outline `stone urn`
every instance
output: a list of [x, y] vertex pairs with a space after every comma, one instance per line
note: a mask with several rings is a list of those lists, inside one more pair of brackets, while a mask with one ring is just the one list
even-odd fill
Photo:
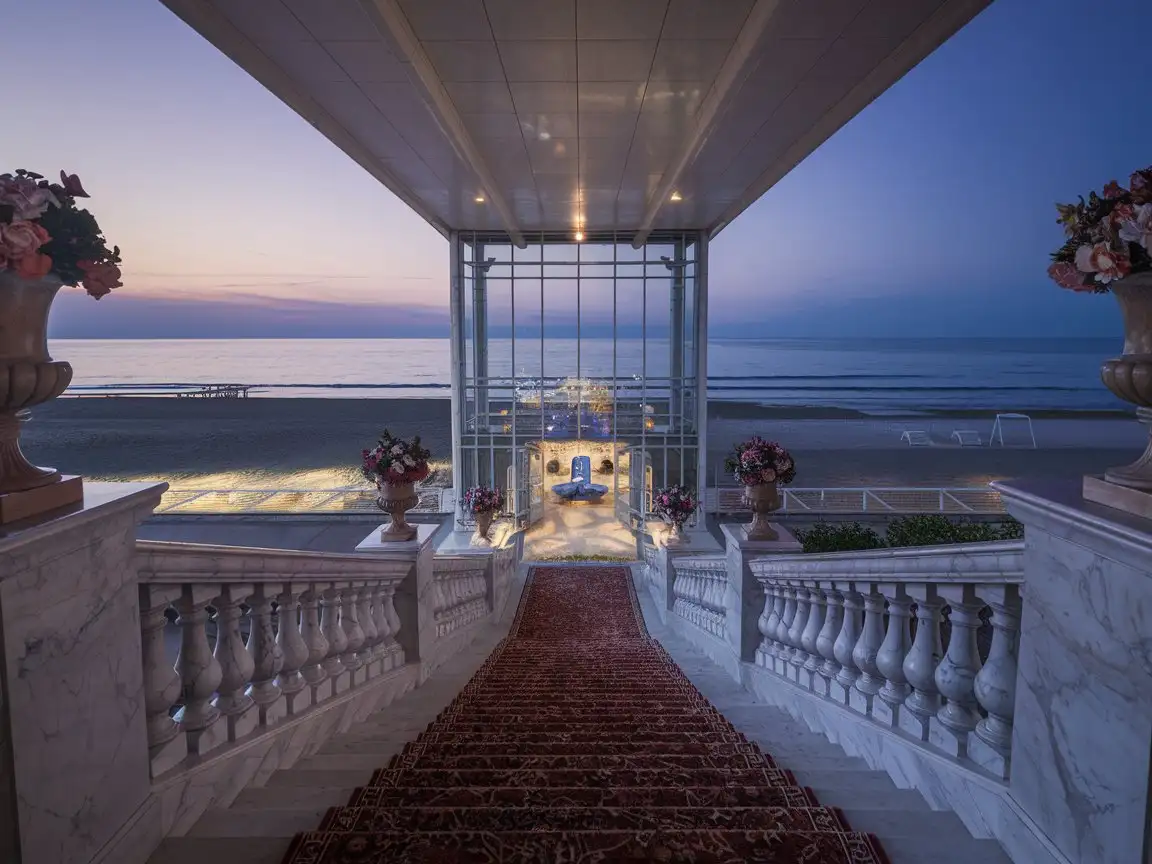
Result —
[[1119, 398], [1137, 406], [1137, 419], [1150, 430], [1150, 438], [1144, 453], [1134, 462], [1125, 466], [1108, 469], [1104, 477], [1110, 483], [1152, 493], [1152, 272], [1143, 272], [1123, 278], [1112, 285], [1112, 291], [1120, 305], [1124, 323], [1125, 338], [1122, 356], [1105, 362], [1101, 369], [1101, 377], [1106, 387]]
[[685, 541], [684, 526], [683, 522], [670, 519], [664, 519], [667, 527], [664, 543], [668, 546], [673, 546], [682, 545]]
[[54, 277], [34, 280], [23, 279], [10, 270], [0, 270], [0, 494], [28, 491], [57, 482], [62, 476], [55, 469], [31, 465], [23, 455], [19, 442], [21, 423], [29, 417], [26, 409], [49, 401], [60, 395], [71, 381], [73, 372], [70, 363], [52, 360], [47, 348], [47, 326], [51, 305], [62, 283]]
[[746, 539], [753, 541], [773, 541], [779, 539], [777, 534], [770, 524], [769, 515], [779, 509], [781, 505], [780, 493], [776, 484], [759, 484], [745, 487], [745, 501], [753, 515], [752, 521], [745, 528]]
[[489, 535], [495, 514], [489, 510], [485, 512], [477, 513], [475, 515], [478, 536], [485, 541], [490, 539]]
[[382, 542], [403, 542], [411, 540], [416, 536], [417, 529], [405, 521], [405, 513], [415, 507], [419, 500], [415, 493], [413, 483], [390, 484], [378, 478], [377, 485], [380, 494], [377, 499], [377, 506], [391, 517], [391, 523], [381, 530], [380, 538]]

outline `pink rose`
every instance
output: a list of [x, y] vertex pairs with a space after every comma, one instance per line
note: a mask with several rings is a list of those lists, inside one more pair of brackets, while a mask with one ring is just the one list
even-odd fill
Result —
[[0, 252], [15, 262], [35, 252], [51, 239], [47, 232], [39, 224], [28, 221], [15, 221], [9, 224], [0, 224]]
[[1129, 186], [1132, 194], [1138, 203], [1143, 203], [1147, 198], [1152, 197], [1152, 169], [1147, 169], [1135, 172], [1131, 175]]
[[1076, 266], [1069, 262], [1055, 262], [1048, 269], [1048, 275], [1061, 287], [1077, 291], [1089, 291], [1093, 288], [1085, 279], [1085, 274], [1078, 270]]
[[1125, 190], [1114, 180], [1106, 184], [1103, 190], [1103, 197], [1109, 199], [1117, 198], [1124, 194]]
[[1091, 246], [1085, 244], [1077, 249], [1075, 255], [1075, 263], [1077, 268], [1086, 273], [1096, 273], [1095, 281], [1105, 284], [1124, 277], [1130, 272], [1131, 263], [1125, 254], [1115, 251], [1104, 241]]
[[121, 278], [122, 274], [119, 268], [113, 264], [102, 262], [95, 262], [88, 260], [78, 261], [78, 266], [84, 272], [83, 285], [88, 294], [97, 299], [109, 293], [114, 289], [122, 286]]
[[26, 177], [13, 177], [6, 179], [0, 179], [0, 205], [10, 205], [14, 210], [13, 220], [24, 221], [39, 218], [51, 206], [59, 206], [59, 201], [51, 190], [37, 185], [36, 181]]
[[1120, 238], [1125, 241], [1135, 243], [1143, 247], [1146, 252], [1152, 253], [1152, 203], [1141, 205], [1135, 209], [1131, 217], [1120, 225], [1119, 234]]

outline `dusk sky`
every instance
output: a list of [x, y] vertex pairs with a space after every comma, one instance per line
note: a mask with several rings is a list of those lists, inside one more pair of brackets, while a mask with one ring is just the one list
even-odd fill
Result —
[[[838, 133], [726, 229], [711, 246], [711, 317], [714, 333], [752, 336], [1117, 335], [1120, 317], [1110, 297], [1072, 294], [1054, 286], [1045, 275], [1049, 252], [1062, 241], [1053, 206], [1152, 163], [1152, 116], [1145, 56], [1152, 15], [1150, 0], [997, 0], [981, 15]], [[0, 132], [0, 165], [55, 175], [61, 167], [79, 174], [92, 197], [90, 207], [125, 258], [125, 287], [97, 304], [78, 291], [65, 291], [54, 312], [53, 331], [57, 337], [197, 337], [447, 335], [447, 241], [332, 144], [155, 0], [37, 0], [5, 9], [3, 46], [9, 77]]]

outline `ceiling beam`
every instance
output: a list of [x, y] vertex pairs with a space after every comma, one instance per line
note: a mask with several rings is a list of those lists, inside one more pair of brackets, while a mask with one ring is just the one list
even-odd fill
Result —
[[275, 63], [268, 57], [207, 0], [161, 0], [170, 10], [342, 150], [445, 237], [449, 236], [450, 228], [396, 175], [337, 120], [305, 92]]
[[840, 129], [989, 5], [992, 0], [947, 0], [904, 41], [890, 54], [880, 62], [764, 172], [745, 191], [708, 229], [708, 235], [712, 238]]
[[748, 66], [763, 33], [780, 4], [780, 0], [757, 0], [716, 77], [713, 85], [697, 113], [695, 124], [649, 200], [633, 244], [635, 249], [644, 244], [652, 230], [659, 212], [667, 203], [672, 192], [676, 190], [684, 171], [695, 159], [712, 131], [716, 120], [728, 97], [739, 89], [750, 70]]
[[387, 40], [398, 58], [410, 65], [415, 77], [414, 83], [421, 91], [442, 131], [462, 162], [470, 166], [482, 185], [489, 204], [497, 213], [513, 243], [521, 248], [526, 248], [526, 242], [513, 213], [486, 162], [470, 136], [453, 102], [397, 0], [359, 0], [362, 7], [377, 23], [382, 36]]

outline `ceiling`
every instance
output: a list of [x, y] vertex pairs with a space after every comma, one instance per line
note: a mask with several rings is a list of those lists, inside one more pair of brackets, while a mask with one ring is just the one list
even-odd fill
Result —
[[526, 232], [638, 231], [640, 243], [650, 230], [703, 229], [714, 235], [844, 124], [987, 5], [991, 0], [162, 0], [167, 6], [347, 153], [439, 230], [506, 231], [520, 244]]

